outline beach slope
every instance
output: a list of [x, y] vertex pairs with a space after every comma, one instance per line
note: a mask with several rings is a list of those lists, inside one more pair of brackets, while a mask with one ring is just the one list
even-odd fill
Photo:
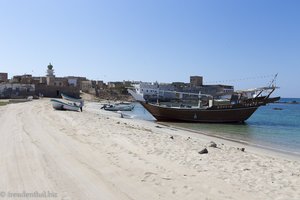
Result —
[[[247, 146], [245, 152], [238, 150], [244, 145], [232, 143], [221, 142], [215, 138], [203, 137], [191, 132], [176, 129], [151, 122], [122, 118], [116, 113], [93, 109], [88, 103], [83, 112], [54, 111], [48, 99], [19, 104], [12, 104], [0, 107], [0, 198], [11, 199], [13, 195], [41, 195], [31, 199], [45, 199], [44, 195], [49, 199], [81, 200], [118, 199], [150, 200], [157, 199], [211, 199], [215, 200], [234, 199], [300, 199], [300, 161], [248, 151]], [[219, 148], [207, 147], [210, 140], [215, 140]], [[208, 150], [208, 154], [198, 154], [205, 146]]]

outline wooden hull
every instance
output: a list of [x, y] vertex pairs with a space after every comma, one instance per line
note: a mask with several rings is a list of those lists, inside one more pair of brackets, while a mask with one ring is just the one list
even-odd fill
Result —
[[153, 104], [142, 102], [140, 102], [145, 109], [149, 112], [159, 121], [171, 121], [194, 122], [218, 123], [231, 123], [244, 122], [256, 111], [259, 106], [258, 105], [254, 106], [244, 107], [233, 106], [230, 108], [210, 108], [206, 109], [192, 108], [184, 108], [164, 107]]

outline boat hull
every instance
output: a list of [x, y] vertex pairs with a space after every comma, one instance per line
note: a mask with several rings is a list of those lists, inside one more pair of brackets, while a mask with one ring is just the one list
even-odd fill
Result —
[[70, 97], [62, 93], [61, 95], [63, 100], [64, 99], [65, 100], [76, 104], [76, 106], [81, 107], [83, 107], [84, 103], [84, 100], [82, 99], [78, 99]]
[[157, 121], [172, 121], [193, 122], [216, 123], [231, 123], [244, 122], [256, 111], [259, 106], [239, 107], [224, 108], [216, 109], [210, 109], [188, 108], [184, 108], [164, 107], [144, 102], [140, 102], [143, 107], [155, 117]]
[[52, 105], [54, 109], [59, 110], [64, 110], [77, 111], [81, 108], [78, 106], [74, 103], [69, 103], [54, 99], [51, 99]]
[[104, 110], [111, 111], [132, 111], [134, 107], [134, 105], [130, 104], [116, 104], [114, 105], [104, 105], [103, 108]]

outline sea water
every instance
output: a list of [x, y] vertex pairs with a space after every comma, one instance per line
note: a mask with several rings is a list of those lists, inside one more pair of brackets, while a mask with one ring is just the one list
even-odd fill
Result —
[[[278, 151], [295, 154], [300, 156], [300, 104], [295, 104], [277, 103], [275, 104], [270, 104], [266, 106], [262, 106], [243, 124], [219, 124], [197, 123], [167, 123], [167, 124], [197, 131], [237, 141], [245, 142], [251, 145], [258, 146]], [[141, 105], [137, 104], [131, 114], [136, 118], [147, 120], [155, 120]], [[300, 102], [300, 99], [284, 98], [280, 102]]]

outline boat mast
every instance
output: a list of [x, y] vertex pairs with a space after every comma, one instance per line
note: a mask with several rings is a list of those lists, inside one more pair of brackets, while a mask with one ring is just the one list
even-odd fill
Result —
[[275, 84], [274, 84], [277, 78], [278, 74], [279, 73], [276, 73], [272, 81], [270, 82], [269, 87], [275, 87]]
[[159, 105], [159, 87], [158, 85], [157, 94], [157, 105]]
[[202, 107], [201, 102], [202, 104], [201, 97], [201, 91], [199, 91], [198, 100], [198, 107], [201, 108]]

